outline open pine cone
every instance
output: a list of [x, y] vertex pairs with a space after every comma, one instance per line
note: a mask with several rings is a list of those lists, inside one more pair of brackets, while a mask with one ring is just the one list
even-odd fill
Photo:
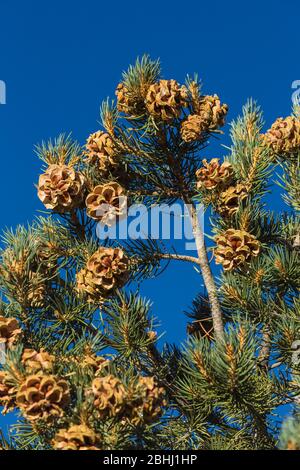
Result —
[[117, 378], [110, 374], [103, 377], [98, 377], [93, 380], [92, 385], [92, 391], [95, 398], [94, 405], [100, 413], [101, 417], [104, 418], [110, 416], [115, 416], [121, 413], [124, 409], [126, 402], [126, 398], [127, 396], [125, 388], [121, 381]]
[[83, 197], [84, 178], [82, 174], [74, 170], [74, 168], [64, 165], [51, 164], [43, 174], [39, 176], [38, 191], [38, 196], [47, 209], [52, 209], [62, 213], [70, 210], [74, 208], [80, 207]]
[[103, 292], [99, 289], [98, 285], [94, 283], [94, 276], [87, 268], [82, 268], [76, 275], [77, 286], [76, 288], [79, 293], [83, 293], [86, 295], [89, 302], [102, 301]]
[[16, 387], [12, 385], [10, 380], [9, 378], [9, 374], [5, 371], [0, 371], [0, 406], [3, 406], [4, 408], [2, 412], [4, 414], [14, 409], [15, 405]]
[[143, 423], [149, 424], [159, 419], [163, 412], [163, 407], [166, 406], [165, 394], [165, 390], [157, 385], [154, 377], [139, 377], [134, 392], [136, 398], [130, 403], [126, 406], [125, 415], [132, 424], [137, 426]]
[[26, 371], [32, 374], [39, 371], [51, 371], [53, 367], [53, 364], [55, 357], [46, 351], [42, 349], [38, 352], [32, 349], [25, 348], [23, 352], [21, 361], [25, 367]]
[[228, 112], [228, 107], [226, 104], [222, 104], [217, 94], [212, 96], [206, 95], [201, 98], [197, 112], [200, 117], [202, 121], [203, 130], [210, 131], [215, 130], [221, 127], [225, 124], [225, 118]]
[[97, 437], [94, 431], [85, 425], [81, 424], [79, 425], [73, 425], [68, 429], [63, 429], [59, 430], [52, 442], [53, 448], [56, 450], [73, 450], [77, 451], [92, 450], [101, 450], [97, 445], [98, 441]]
[[101, 131], [97, 131], [89, 136], [86, 143], [87, 155], [89, 161], [93, 163], [97, 163], [100, 170], [105, 172], [113, 167], [117, 165], [116, 152], [114, 144], [112, 139], [108, 133]]
[[259, 254], [260, 250], [260, 243], [254, 236], [243, 230], [229, 229], [215, 238], [217, 245], [214, 251], [215, 257], [215, 262], [218, 264], [222, 264], [224, 270], [229, 271], [235, 268], [251, 261], [251, 259]]
[[186, 142], [190, 142], [194, 141], [201, 140], [205, 131], [207, 131], [206, 123], [203, 120], [201, 116], [193, 114], [191, 114], [182, 122], [181, 129], [181, 133], [182, 139]]
[[224, 191], [220, 194], [220, 198], [218, 202], [218, 211], [220, 215], [226, 217], [230, 217], [235, 214], [238, 210], [240, 202], [247, 197], [248, 193], [247, 187], [240, 183], [235, 186], [231, 186]]
[[124, 188], [116, 182], [112, 182], [96, 186], [86, 199], [87, 215], [92, 218], [99, 221], [104, 224], [111, 225], [117, 221], [117, 219], [126, 214], [127, 203], [127, 199]]
[[22, 334], [22, 331], [20, 327], [17, 319], [13, 318], [12, 317], [8, 318], [1, 316], [0, 317], [0, 344], [4, 343], [6, 347], [11, 348], [20, 338]]
[[268, 147], [277, 155], [288, 155], [296, 153], [300, 151], [300, 119], [292, 116], [289, 116], [284, 119], [283, 118], [279, 118], [273, 123], [271, 127], [266, 133], [263, 137], [263, 140]]
[[26, 418], [33, 421], [38, 420], [43, 420], [48, 422], [59, 417], [63, 416], [63, 410], [69, 402], [70, 398], [69, 388], [67, 382], [64, 380], [51, 375], [34, 374], [27, 377], [19, 389], [16, 399], [17, 406], [22, 410]]
[[203, 166], [196, 172], [197, 184], [197, 188], [200, 189], [204, 188], [210, 190], [214, 189], [219, 186], [223, 187], [229, 184], [232, 179], [233, 175], [233, 169], [232, 165], [228, 162], [223, 162], [221, 165], [218, 158], [214, 158], [208, 162], [205, 158], [202, 161]]
[[175, 118], [177, 118], [181, 115], [182, 107], [187, 107], [187, 89], [183, 86], [180, 87], [176, 80], [159, 80], [157, 83], [150, 85], [146, 98], [146, 106], [148, 111], [151, 115], [164, 121], [171, 121]]
[[86, 268], [83, 268], [77, 275], [77, 288], [79, 292], [85, 292], [92, 299], [100, 298], [108, 294], [116, 288], [121, 287], [127, 282], [129, 275], [129, 261], [124, 252], [119, 248], [112, 248], [100, 247], [91, 257], [88, 261]]
[[118, 111], [122, 112], [131, 116], [139, 116], [143, 115], [145, 110], [144, 96], [145, 94], [144, 86], [137, 95], [137, 93], [134, 94], [129, 91], [125, 84], [121, 82], [118, 85], [115, 93], [117, 98], [117, 107]]

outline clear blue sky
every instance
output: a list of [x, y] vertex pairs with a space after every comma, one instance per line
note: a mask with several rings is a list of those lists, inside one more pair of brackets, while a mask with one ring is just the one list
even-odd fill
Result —
[[[175, 0], [146, 2], [135, 0], [106, 2], [93, 0], [78, 2], [52, 0], [51, 2], [2, 0], [0, 4], [0, 79], [7, 83], [7, 105], [0, 105], [0, 148], [2, 179], [0, 187], [1, 213], [1, 228], [32, 220], [37, 210], [43, 208], [36, 196], [34, 184], [37, 180], [40, 164], [33, 152], [34, 144], [63, 132], [73, 131], [73, 136], [83, 142], [88, 134], [98, 128], [99, 108], [102, 99], [113, 94], [122, 71], [140, 55], [146, 52], [155, 58], [160, 56], [165, 77], [182, 81], [187, 73], [198, 72], [204, 83], [204, 91], [208, 94], [217, 93], [230, 107], [229, 120], [236, 117], [248, 97], [252, 96], [262, 105], [268, 126], [277, 116], [289, 114], [291, 106], [291, 83], [300, 78], [299, 55], [299, 32], [300, 4], [298, 0], [270, 0], [245, 2], [216, 0], [212, 2], [193, 0], [188, 2]], [[182, 313], [199, 289], [200, 279], [191, 266], [179, 263], [166, 272], [156, 281], [148, 281], [142, 291], [155, 301], [154, 312], [160, 319], [170, 342], [184, 339], [186, 319]], [[206, 148], [205, 157], [222, 156], [224, 149], [215, 147], [213, 156]]]

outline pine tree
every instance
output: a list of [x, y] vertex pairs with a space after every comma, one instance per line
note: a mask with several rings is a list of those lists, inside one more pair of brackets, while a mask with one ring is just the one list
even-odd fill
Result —
[[[116, 90], [116, 103], [106, 99], [101, 108], [102, 129], [91, 134], [83, 147], [66, 134], [37, 146], [35, 151], [44, 164], [37, 186], [38, 196], [49, 213], [36, 219], [32, 225], [4, 232], [0, 271], [2, 297], [0, 317], [0, 341], [5, 350], [5, 358], [0, 370], [0, 402], [4, 412], [16, 412], [18, 417], [8, 436], [0, 436], [0, 449], [55, 450], [182, 449], [300, 449], [299, 371], [298, 352], [300, 305], [299, 299], [300, 275], [299, 251], [300, 241], [300, 112], [296, 105], [289, 117], [277, 119], [269, 130], [263, 133], [264, 122], [259, 106], [251, 100], [244, 106], [241, 116], [231, 124], [231, 143], [222, 162], [218, 158], [203, 159], [202, 151], [212, 139], [222, 135], [228, 108], [217, 95], [204, 95], [197, 77], [187, 77], [185, 85], [162, 77], [159, 62], [145, 56], [126, 71]], [[126, 204], [142, 203], [149, 207], [181, 201], [188, 209], [196, 244], [196, 254], [167, 251], [165, 244], [152, 238], [133, 240], [100, 240], [96, 233], [98, 223], [111, 225], [121, 220], [126, 210]], [[187, 337], [184, 346], [161, 344], [158, 322], [150, 302], [139, 294], [139, 285], [144, 279], [157, 276], [166, 266], [178, 261], [189, 263], [199, 271], [199, 293], [188, 312]], [[279, 184], [287, 207], [283, 212], [269, 210], [267, 205]], [[205, 235], [198, 222], [198, 204], [203, 204], [210, 226], [210, 235]], [[287, 409], [291, 418], [282, 426], [282, 409]]]

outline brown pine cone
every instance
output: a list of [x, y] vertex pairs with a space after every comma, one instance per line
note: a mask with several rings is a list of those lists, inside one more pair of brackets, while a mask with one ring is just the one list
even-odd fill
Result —
[[110, 290], [116, 287], [122, 287], [127, 280], [128, 279], [129, 261], [122, 249], [118, 248], [111, 248], [101, 247], [92, 255], [87, 264], [87, 268], [94, 276], [93, 282], [97, 285], [102, 287], [105, 290]]
[[228, 107], [226, 104], [222, 104], [218, 96], [216, 95], [210, 96], [206, 95], [201, 97], [197, 113], [200, 117], [202, 122], [202, 129], [208, 131], [212, 131], [217, 129], [221, 127], [225, 124], [225, 118], [228, 112]]
[[108, 133], [101, 131], [97, 131], [88, 137], [86, 145], [88, 161], [92, 163], [97, 163], [100, 170], [104, 173], [117, 165], [117, 161], [116, 150], [112, 139]]
[[126, 402], [126, 391], [124, 386], [120, 380], [112, 375], [108, 375], [103, 377], [98, 377], [93, 380], [92, 385], [92, 391], [95, 398], [94, 405], [100, 413], [101, 417], [104, 418], [110, 416], [115, 416], [121, 413], [124, 409]]
[[202, 161], [203, 166], [196, 172], [197, 184], [197, 188], [200, 189], [204, 188], [210, 190], [214, 189], [219, 186], [225, 186], [229, 184], [232, 179], [233, 175], [233, 169], [232, 165], [228, 162], [223, 162], [221, 165], [218, 158], [214, 158], [208, 162], [205, 158]]
[[251, 261], [251, 259], [259, 254], [260, 250], [260, 243], [254, 236], [243, 230], [229, 229], [215, 238], [217, 245], [214, 251], [216, 264], [222, 264], [224, 270], [229, 271], [235, 268]]
[[81, 363], [83, 367], [89, 367], [93, 369], [95, 373], [96, 374], [100, 372], [106, 368], [109, 364], [110, 360], [105, 358], [101, 356], [98, 356], [94, 354], [87, 354], [83, 357], [83, 361], [81, 357]]
[[4, 414], [14, 409], [16, 405], [15, 402], [16, 391], [17, 391], [15, 386], [11, 384], [8, 373], [4, 371], [0, 371], [0, 406], [3, 406], [4, 408], [2, 412]]
[[140, 376], [131, 393], [135, 398], [127, 403], [125, 412], [125, 416], [129, 421], [132, 424], [136, 426], [144, 423], [149, 424], [158, 420], [163, 412], [163, 407], [166, 406], [165, 392], [164, 388], [158, 386], [154, 378], [155, 377], [144, 377]]
[[100, 448], [96, 445], [99, 444], [97, 437], [94, 431], [85, 425], [82, 424], [78, 425], [73, 425], [68, 429], [63, 429], [59, 430], [52, 442], [53, 448], [56, 450], [80, 450], [78, 451], [87, 450], [100, 450]]
[[297, 153], [300, 151], [300, 122], [299, 118], [289, 116], [284, 119], [283, 118], [279, 118], [274, 122], [269, 130], [263, 136], [263, 140], [266, 145], [277, 155], [289, 155]]
[[230, 217], [234, 215], [238, 210], [240, 202], [247, 197], [248, 193], [247, 187], [240, 183], [235, 186], [231, 186], [220, 194], [220, 198], [218, 202], [218, 211], [222, 217]]
[[126, 214], [127, 200], [124, 188], [116, 182], [112, 182], [96, 186], [86, 199], [87, 215], [92, 218], [99, 221], [104, 224], [109, 225], [116, 223], [117, 219]]
[[195, 115], [190, 115], [182, 122], [181, 127], [181, 133], [182, 139], [186, 142], [190, 142], [200, 140], [203, 138], [203, 134], [207, 131], [207, 128], [201, 116], [197, 115], [193, 114]]
[[43, 276], [39, 273], [31, 272], [29, 273], [30, 287], [27, 294], [27, 300], [29, 305], [36, 308], [44, 306], [45, 302], [46, 292], [47, 291], [46, 284], [43, 280]]
[[23, 411], [25, 417], [31, 421], [42, 420], [48, 422], [63, 416], [63, 410], [70, 400], [70, 394], [68, 385], [66, 381], [51, 375], [36, 374], [28, 376], [19, 389], [16, 399], [17, 406]]
[[140, 90], [140, 94], [130, 92], [123, 82], [118, 84], [118, 85], [115, 93], [117, 97], [117, 107], [118, 111], [122, 112], [131, 116], [139, 116], [143, 115], [145, 110], [145, 106], [144, 99], [142, 95], [146, 95], [145, 94], [144, 90]]
[[100, 302], [102, 301], [103, 293], [99, 288], [94, 282], [94, 276], [88, 269], [84, 268], [77, 273], [76, 277], [77, 285], [76, 289], [79, 293], [83, 293], [86, 295], [89, 302], [99, 301]]
[[20, 328], [18, 320], [12, 317], [8, 318], [1, 316], [0, 317], [0, 344], [5, 344], [6, 347], [10, 348], [21, 338], [22, 332], [21, 328]]
[[38, 186], [38, 196], [47, 209], [52, 209], [62, 213], [81, 206], [83, 200], [84, 190], [83, 192], [84, 182], [84, 178], [82, 174], [74, 170], [74, 168], [64, 165], [51, 164], [44, 173], [40, 176]]
[[100, 247], [91, 257], [88, 262], [86, 268], [83, 268], [77, 275], [77, 290], [80, 292], [84, 292], [89, 296], [91, 300], [101, 299], [111, 292], [116, 288], [122, 287], [127, 281], [129, 276], [129, 261], [124, 252], [119, 248], [112, 248]]
[[39, 371], [51, 371], [53, 367], [53, 363], [56, 358], [43, 349], [38, 352], [32, 349], [25, 348], [23, 352], [21, 361], [25, 367], [26, 371], [32, 374]]
[[179, 117], [183, 107], [187, 107], [187, 89], [183, 86], [180, 87], [178, 83], [174, 80], [159, 80], [157, 83], [150, 85], [146, 98], [146, 106], [149, 113], [153, 116], [167, 122]]

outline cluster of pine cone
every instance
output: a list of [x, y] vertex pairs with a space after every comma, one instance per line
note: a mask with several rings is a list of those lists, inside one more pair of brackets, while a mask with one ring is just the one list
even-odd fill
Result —
[[53, 448], [56, 450], [69, 450], [74, 451], [78, 450], [83, 451], [97, 451], [101, 450], [100, 446], [100, 442], [99, 438], [93, 430], [83, 423], [79, 425], [72, 425], [67, 429], [61, 429], [56, 435], [52, 442]]
[[[150, 424], [156, 421], [161, 415], [166, 404], [164, 388], [158, 387], [153, 377], [139, 377], [133, 387], [127, 387], [117, 378], [110, 374], [102, 377], [98, 377], [93, 380], [91, 393], [94, 401], [94, 406], [99, 418], [103, 419], [116, 417], [123, 422], [128, 422], [132, 425], [137, 426], [144, 424], [142, 423]], [[90, 427], [85, 424], [72, 425], [67, 429], [60, 429], [52, 441], [53, 448], [56, 450], [101, 450], [101, 437], [94, 432]]]
[[176, 80], [162, 80], [155, 83], [151, 84], [141, 92], [139, 100], [136, 100], [123, 83], [119, 84], [116, 91], [118, 110], [125, 113], [133, 116], [147, 112], [155, 119], [171, 123], [175, 118], [179, 118], [182, 113], [182, 109], [191, 106], [194, 113], [185, 118], [181, 125], [181, 133], [182, 139], [186, 142], [201, 140], [204, 134], [216, 130], [224, 125], [228, 107], [226, 104], [222, 104], [217, 94], [212, 96], [206, 95], [202, 96], [195, 101], [189, 96], [188, 89], [184, 86], [180, 86]]
[[[0, 371], [0, 405], [4, 407], [4, 413], [17, 407], [22, 410], [25, 417], [31, 421], [41, 420], [48, 422], [63, 415], [63, 410], [68, 403], [70, 398], [69, 387], [66, 381], [53, 375], [54, 356], [42, 349], [39, 352], [32, 349], [25, 348], [22, 353], [21, 362], [24, 371], [18, 372], [16, 368], [13, 373], [7, 370]], [[21, 329], [17, 320], [13, 318], [9, 318], [3, 319], [1, 316], [0, 325], [0, 341], [6, 341], [6, 346], [11, 349], [21, 340]], [[8, 329], [6, 331], [3, 325], [7, 325]], [[9, 342], [13, 339], [13, 343]]]
[[157, 420], [161, 415], [166, 404], [165, 395], [165, 390], [157, 385], [154, 377], [139, 377], [133, 384], [125, 386], [119, 379], [110, 374], [103, 377], [99, 377], [95, 378], [92, 384], [92, 391], [94, 398], [94, 405], [98, 412], [101, 418], [118, 416], [121, 420], [125, 420], [134, 425], [139, 425], [143, 423], [151, 423]]
[[231, 218], [238, 210], [241, 201], [248, 196], [248, 190], [246, 186], [241, 183], [234, 183], [234, 170], [231, 163], [224, 161], [221, 165], [218, 158], [213, 158], [208, 162], [205, 158], [202, 162], [202, 166], [196, 173], [197, 185], [197, 189], [202, 190], [206, 190], [210, 197], [214, 202], [217, 210], [223, 218]]
[[[25, 347], [20, 358], [22, 366], [19, 371], [16, 367], [13, 371], [9, 369], [0, 371], [0, 406], [4, 406], [4, 413], [17, 408], [21, 411], [24, 417], [33, 424], [51, 424], [64, 417], [67, 408], [71, 403], [71, 387], [67, 380], [54, 374], [55, 357], [44, 350], [36, 351]], [[85, 397], [93, 407], [96, 419], [108, 419], [117, 417], [119, 422], [136, 426], [154, 423], [162, 415], [164, 406], [166, 407], [165, 390], [156, 383], [154, 377], [145, 377], [139, 376], [126, 385], [107, 370], [109, 363], [108, 359], [92, 354], [87, 354], [84, 359], [80, 358], [80, 366], [89, 368], [95, 374], [90, 386], [87, 387]], [[101, 450], [101, 440], [92, 429], [85, 424], [80, 424], [73, 424], [67, 429], [63, 428], [59, 430], [52, 441], [52, 445], [55, 450]], [[11, 348], [15, 346], [20, 330], [18, 322], [14, 318], [1, 319], [0, 330], [0, 340], [5, 340], [8, 345], [11, 340]], [[101, 377], [97, 374], [106, 374]]]
[[211, 131], [217, 130], [225, 124], [225, 120], [228, 110], [228, 105], [222, 104], [217, 94], [212, 96], [202, 96], [196, 106], [196, 114], [190, 114], [186, 120], [182, 122], [181, 133], [182, 139], [186, 142], [190, 142], [200, 140], [202, 139], [204, 135]]
[[123, 212], [126, 196], [125, 189], [117, 182], [113, 182], [96, 186], [90, 193], [87, 193], [84, 176], [73, 168], [68, 166], [50, 165], [45, 172], [40, 177], [38, 187], [38, 196], [47, 209], [51, 209], [59, 213], [71, 212], [72, 210], [87, 207], [87, 215], [94, 219], [102, 222], [106, 224], [111, 219], [106, 215], [110, 213], [110, 207], [114, 216], [114, 223]]
[[[0, 406], [4, 406], [4, 413], [18, 407], [25, 417], [32, 422], [38, 420], [42, 420], [48, 423], [59, 417], [63, 417], [64, 409], [70, 402], [70, 392], [68, 383], [62, 378], [53, 375], [53, 368], [55, 357], [44, 350], [36, 351], [32, 349], [24, 348], [21, 358], [22, 371], [15, 369], [11, 373], [10, 369], [0, 371]], [[21, 340], [21, 329], [17, 320], [13, 318], [7, 318], [5, 319], [1, 317], [0, 324], [0, 341], [6, 341], [6, 346], [11, 349]]]
[[[210, 162], [203, 160], [203, 166], [196, 172], [197, 184], [197, 188], [210, 194], [218, 212], [223, 217], [229, 219], [238, 211], [241, 201], [248, 196], [248, 190], [247, 186], [241, 183], [234, 183], [234, 170], [231, 164], [225, 161], [220, 164], [219, 159], [213, 158]], [[250, 262], [253, 257], [257, 256], [260, 250], [260, 245], [254, 236], [244, 230], [238, 230], [231, 228], [215, 237], [217, 245], [214, 251], [216, 264], [222, 264], [224, 270], [229, 271]]]

